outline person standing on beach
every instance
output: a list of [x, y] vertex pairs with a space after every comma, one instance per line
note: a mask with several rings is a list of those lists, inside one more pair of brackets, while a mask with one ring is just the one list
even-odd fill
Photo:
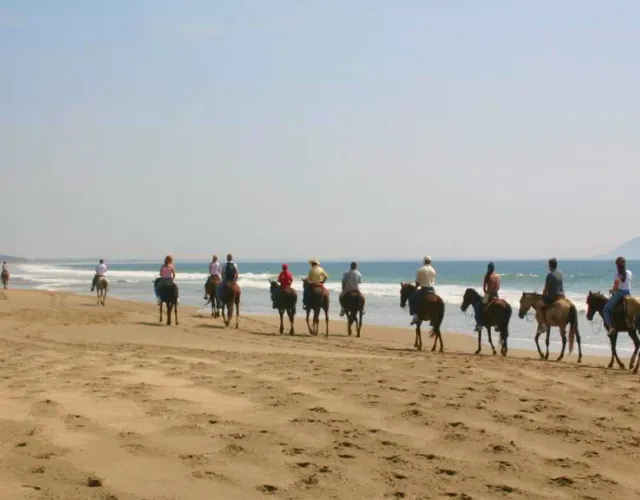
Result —
[[204, 301], [208, 300], [209, 297], [207, 292], [209, 283], [212, 282], [219, 283], [221, 280], [221, 265], [218, 259], [217, 255], [213, 255], [211, 263], [209, 265], [209, 277], [205, 285], [205, 290]]
[[558, 263], [555, 258], [551, 258], [548, 262], [549, 272], [546, 278], [541, 303], [539, 327], [537, 333], [540, 334], [546, 332], [548, 328], [545, 322], [545, 314], [546, 308], [552, 304], [557, 300], [565, 297], [563, 286], [563, 275], [558, 269]]
[[361, 274], [357, 269], [357, 262], [351, 262], [349, 270], [343, 273], [342, 282], [342, 290], [340, 294], [339, 299], [341, 306], [340, 315], [341, 317], [345, 315], [345, 311], [343, 303], [343, 297], [348, 293], [355, 291], [360, 291], [360, 285], [362, 282], [362, 278]]
[[239, 270], [237, 264], [234, 262], [232, 254], [227, 254], [227, 260], [222, 277], [222, 283], [218, 286], [217, 291], [217, 296], [219, 301], [222, 302], [222, 295], [227, 283], [238, 280], [239, 274]]
[[616, 332], [613, 326], [612, 314], [614, 309], [619, 302], [630, 295], [630, 291], [632, 274], [626, 267], [626, 259], [623, 257], [618, 257], [615, 262], [617, 271], [614, 280], [613, 287], [611, 291], [612, 295], [604, 307], [603, 312], [605, 326], [608, 330], [608, 336]]
[[289, 271], [287, 263], [282, 264], [282, 272], [278, 275], [277, 280], [280, 286], [272, 295], [273, 308], [277, 308], [276, 303], [277, 295], [284, 289], [290, 288], [294, 280], [293, 274]]
[[107, 267], [105, 263], [104, 264], [104, 259], [100, 259], [98, 265], [95, 269], [95, 274], [93, 278], [91, 290], [91, 292], [93, 292], [96, 286], [97, 282], [100, 277], [102, 277], [106, 276], [107, 271]]
[[482, 306], [475, 309], [476, 331], [481, 332], [483, 327], [483, 320], [482, 322], [484, 306], [494, 299], [497, 299], [500, 287], [500, 277], [495, 271], [495, 266], [493, 262], [490, 262], [487, 267], [487, 271], [483, 280], [483, 294], [484, 292]]
[[303, 292], [303, 309], [307, 310], [308, 309], [307, 305], [311, 286], [315, 285], [324, 284], [329, 276], [321, 266], [320, 268], [320, 262], [316, 259], [311, 259], [309, 263], [311, 267], [306, 280], [309, 286], [305, 286]]
[[161, 299], [159, 293], [160, 288], [167, 283], [173, 282], [175, 278], [176, 274], [172, 256], [168, 254], [165, 258], [164, 263], [160, 269], [160, 279], [157, 280], [155, 288], [155, 294], [159, 305], [161, 303]]
[[431, 257], [427, 255], [423, 260], [423, 266], [418, 269], [416, 273], [416, 290], [409, 299], [409, 311], [412, 316], [411, 326], [418, 323], [417, 311], [417, 306], [420, 299], [429, 293], [436, 293], [434, 288], [436, 272], [432, 265]]

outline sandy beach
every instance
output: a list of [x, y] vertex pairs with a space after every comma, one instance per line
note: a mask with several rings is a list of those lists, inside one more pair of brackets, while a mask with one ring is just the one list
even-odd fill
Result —
[[108, 299], [106, 308], [95, 306], [95, 298], [40, 291], [0, 291], [0, 480], [3, 499], [329, 499], [593, 499], [640, 498], [640, 480], [637, 475], [640, 438], [639, 377], [623, 371], [604, 369], [607, 359], [587, 357], [577, 366], [575, 353], [560, 363], [539, 361], [535, 352], [510, 350], [509, 357], [491, 356], [487, 345], [480, 356], [474, 356], [475, 342], [471, 337], [444, 333], [445, 354], [413, 351], [413, 331], [364, 325], [363, 338], [347, 338], [345, 322], [331, 322], [332, 337], [309, 337], [298, 320], [296, 337], [278, 335], [276, 317], [241, 317], [238, 331], [185, 306], [180, 308], [180, 326], [159, 325], [156, 306]]

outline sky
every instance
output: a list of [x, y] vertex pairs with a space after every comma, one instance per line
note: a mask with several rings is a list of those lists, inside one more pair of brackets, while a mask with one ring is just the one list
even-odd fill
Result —
[[640, 234], [636, 217], [640, 150], [640, 29], [640, 2], [619, 0], [453, 1], [204, 1], [130, 0], [96, 1], [0, 0], [0, 176], [1, 182], [0, 253], [32, 257], [162, 258], [169, 252], [179, 261], [233, 252], [237, 259], [355, 258], [364, 259], [421, 258], [425, 253], [437, 258], [505, 258], [590, 257]]

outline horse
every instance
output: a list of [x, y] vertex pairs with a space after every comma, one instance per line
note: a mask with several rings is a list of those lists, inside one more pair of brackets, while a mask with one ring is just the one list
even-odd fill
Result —
[[218, 286], [223, 286], [221, 303], [222, 301], [221, 310], [223, 319], [225, 326], [229, 326], [233, 317], [233, 309], [235, 304], [236, 318], [235, 328], [238, 329], [239, 325], [239, 307], [241, 295], [241, 290], [237, 282], [238, 281], [229, 281]]
[[[445, 310], [445, 304], [441, 297], [434, 293], [429, 293], [424, 295], [418, 306], [417, 311], [418, 321], [416, 325], [414, 347], [418, 350], [422, 350], [421, 325], [423, 321], [430, 321], [432, 328], [429, 337], [435, 337], [434, 343], [431, 352], [435, 351], [437, 345], [439, 340], [440, 347], [439, 352], [443, 352], [443, 343], [440, 328], [443, 321]], [[417, 286], [409, 283], [401, 283], [400, 296], [400, 307], [405, 308], [407, 302], [413, 293], [417, 291]]]
[[217, 288], [220, 283], [220, 278], [216, 276], [208, 279], [204, 286], [205, 290], [205, 295], [209, 297], [205, 305], [211, 304], [211, 317], [217, 318], [220, 316], [220, 312], [222, 308], [222, 304], [217, 295]]
[[356, 337], [360, 337], [365, 304], [365, 298], [359, 290], [355, 290], [345, 293], [340, 299], [341, 307], [343, 307], [347, 317], [348, 335], [352, 336], [352, 326], [355, 322], [356, 330]]
[[[463, 296], [463, 301], [460, 309], [465, 313], [470, 305], [475, 309], [482, 308], [483, 327], [487, 329], [488, 335], [488, 339], [494, 355], [497, 353], [492, 341], [491, 328], [493, 325], [500, 333], [501, 355], [506, 356], [508, 349], [507, 345], [508, 333], [508, 327], [512, 314], [512, 307], [507, 301], [500, 299], [495, 299], [491, 300], [485, 305], [482, 297], [475, 289], [467, 288]], [[479, 354], [481, 351], [481, 345], [482, 329], [478, 333], [478, 347], [474, 354]]]
[[[616, 331], [609, 336], [611, 347], [611, 359], [608, 368], [612, 368], [615, 359], [622, 370], [626, 368], [623, 362], [619, 359], [616, 348], [618, 332], [627, 332], [634, 344], [634, 350], [629, 365], [629, 369], [633, 368], [633, 373], [637, 373], [640, 362], [640, 356], [637, 355], [640, 348], [640, 340], [638, 334], [640, 331], [640, 322], [637, 320], [630, 324], [628, 322], [629, 299], [634, 300], [640, 307], [640, 302], [635, 298], [629, 297], [618, 304], [613, 311], [612, 317], [614, 330]], [[599, 292], [590, 292], [586, 299], [587, 307], [587, 312], [586, 317], [591, 322], [596, 312], [604, 318], [603, 310], [608, 300], [606, 296]], [[634, 369], [634, 361], [638, 360]], [[625, 304], [628, 308], [625, 312]]]
[[[581, 343], [581, 338], [579, 333], [577, 311], [575, 305], [568, 299], [562, 298], [547, 306], [543, 318], [540, 305], [542, 298], [541, 294], [535, 293], [523, 292], [520, 302], [519, 317], [523, 319], [531, 307], [536, 311], [536, 319], [538, 323], [538, 330], [535, 337], [536, 346], [539, 352], [540, 358], [545, 360], [549, 358], [549, 344], [551, 327], [559, 327], [562, 341], [562, 349], [557, 361], [561, 361], [563, 359], [567, 342], [566, 328], [569, 324], [569, 353], [572, 353], [575, 341], [577, 339], [579, 353], [577, 363], [581, 363], [582, 356]], [[546, 336], [546, 354], [543, 355], [542, 351], [539, 346], [540, 328], [543, 321], [547, 325]]]
[[99, 276], [96, 281], [97, 305], [105, 306], [107, 294], [109, 288], [109, 284], [105, 276]]
[[294, 335], [294, 320], [296, 312], [296, 307], [298, 298], [295, 289], [289, 287], [282, 289], [276, 281], [270, 280], [270, 292], [272, 297], [276, 294], [274, 304], [278, 311], [280, 319], [280, 326], [279, 333], [283, 334], [284, 331], [283, 320], [284, 313], [286, 312], [290, 321], [290, 326], [289, 335]]
[[[303, 286], [305, 290], [309, 287], [308, 296], [308, 302], [306, 305], [306, 321], [310, 335], [317, 336], [319, 331], [319, 319], [320, 309], [324, 310], [326, 327], [325, 337], [329, 337], [329, 320], [328, 316], [329, 304], [329, 291], [321, 284], [309, 284], [307, 280], [303, 278]], [[314, 313], [313, 320], [313, 329], [309, 322], [309, 317], [312, 309]]]
[[[158, 294], [160, 301], [159, 308], [160, 316], [159, 321], [163, 322], [163, 303], [166, 303], [167, 309], [167, 325], [171, 325], [171, 318], [172, 310], [175, 309], [175, 324], [178, 325], [178, 304], [179, 290], [177, 285], [172, 281], [167, 281], [158, 290]], [[157, 278], [154, 282], [154, 287], [157, 287], [158, 282], [163, 278]]]
[[3, 289], [8, 289], [8, 284], [10, 279], [10, 275], [8, 271], [7, 270], [3, 270], [1, 274], [1, 278], [3, 287]]

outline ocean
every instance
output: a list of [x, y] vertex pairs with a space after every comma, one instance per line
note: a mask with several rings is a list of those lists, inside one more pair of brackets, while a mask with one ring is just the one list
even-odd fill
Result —
[[[413, 281], [420, 262], [399, 261], [359, 262], [359, 269], [364, 277], [362, 289], [367, 301], [364, 336], [367, 324], [409, 327], [408, 311], [399, 308], [399, 289], [401, 281]], [[590, 290], [606, 292], [611, 286], [615, 269], [612, 261], [561, 261], [559, 267], [564, 275], [565, 293], [578, 307], [580, 327], [584, 352], [592, 354], [606, 354], [610, 352], [608, 339], [599, 319], [591, 323], [586, 320], [586, 296]], [[542, 291], [547, 268], [546, 261], [495, 261], [502, 284], [501, 296], [515, 306], [510, 328], [510, 348], [534, 349], [535, 323], [517, 318], [517, 309], [522, 291]], [[473, 261], [434, 261], [437, 273], [436, 290], [447, 303], [443, 330], [474, 335], [470, 308], [467, 316], [459, 310], [463, 293], [468, 286], [480, 289], [487, 262]], [[73, 292], [88, 295], [96, 262], [77, 261], [64, 263], [48, 262], [11, 264], [11, 287]], [[109, 263], [110, 295], [119, 298], [150, 302], [154, 301], [152, 282], [159, 272], [160, 262], [116, 261]], [[274, 314], [269, 297], [269, 278], [274, 278], [280, 270], [280, 262], [239, 262], [242, 295], [241, 314], [257, 315]], [[207, 276], [208, 262], [184, 262], [176, 261], [177, 281], [180, 288], [181, 304], [203, 307], [203, 286]], [[348, 269], [349, 262], [321, 262], [329, 276], [328, 287], [332, 293], [331, 319], [339, 320], [338, 295], [342, 273]], [[306, 276], [309, 267], [306, 262], [288, 262], [295, 279], [294, 286], [301, 291], [301, 277]], [[551, 349], [559, 353], [560, 339], [557, 329], [552, 329]], [[631, 350], [631, 343], [626, 334], [619, 337], [619, 350]], [[629, 270], [640, 269], [640, 261], [628, 261]], [[412, 346], [413, 335], [407, 331], [407, 345]], [[343, 330], [342, 326], [333, 325], [333, 332]]]

